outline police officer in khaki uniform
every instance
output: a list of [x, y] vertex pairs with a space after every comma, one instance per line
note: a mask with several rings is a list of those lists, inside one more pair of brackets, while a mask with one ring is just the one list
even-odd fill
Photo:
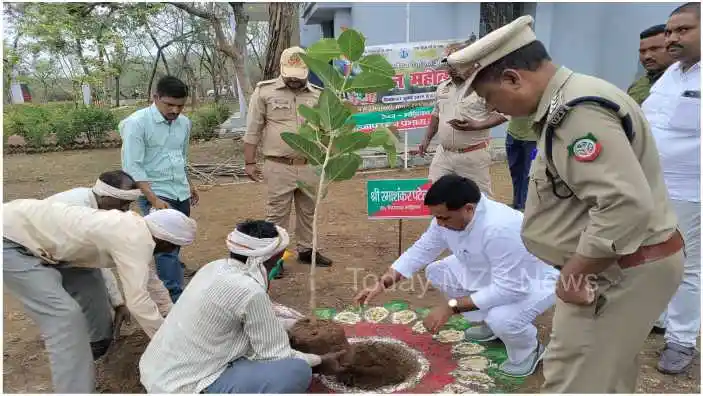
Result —
[[[424, 155], [430, 142], [436, 134], [439, 138], [439, 144], [430, 166], [429, 175], [429, 180], [437, 180], [445, 174], [454, 173], [473, 180], [486, 195], [492, 195], [490, 176], [491, 157], [488, 148], [490, 136], [490, 129], [505, 122], [507, 118], [487, 110], [483, 99], [474, 94], [460, 100], [455, 100], [457, 88], [463, 86], [464, 81], [456, 72], [454, 68], [448, 67], [451, 78], [439, 84], [436, 93], [436, 103], [433, 110], [431, 122], [424, 139], [419, 148], [420, 155]], [[449, 45], [446, 51], [448, 55], [467, 46], [470, 42]], [[442, 62], [446, 65], [446, 57]]]
[[[299, 261], [310, 264], [312, 260], [312, 226], [314, 211], [314, 198], [298, 187], [297, 181], [301, 181], [311, 186], [317, 186], [319, 180], [312, 167], [308, 165], [306, 159], [285, 143], [279, 135], [283, 132], [296, 132], [304, 120], [296, 114], [298, 106], [304, 104], [312, 107], [316, 104], [321, 92], [320, 88], [308, 83], [309, 70], [298, 54], [305, 52], [300, 47], [294, 47], [284, 50], [281, 56], [280, 78], [259, 82], [250, 100], [247, 122], [247, 130], [243, 138], [245, 145], [245, 169], [248, 176], [256, 181], [265, 180], [267, 187], [266, 220], [289, 229], [291, 207], [295, 202], [296, 222], [295, 233], [297, 241]], [[257, 167], [256, 152], [260, 143], [264, 158], [263, 173]], [[332, 261], [318, 253], [315, 265], [326, 267], [331, 265]]]
[[449, 57], [448, 62], [457, 66], [466, 77], [468, 86], [485, 99], [490, 107], [511, 117], [531, 116], [534, 128], [539, 137], [537, 157], [533, 163], [522, 231], [523, 242], [530, 252], [561, 270], [551, 339], [544, 358], [544, 393], [635, 393], [638, 370], [637, 357], [654, 322], [667, 305], [682, 279], [683, 265], [683, 243], [665, 186], [653, 137], [643, 114], [636, 102], [618, 88], [600, 79], [576, 73], [554, 64], [532, 30], [533, 17], [523, 16]]

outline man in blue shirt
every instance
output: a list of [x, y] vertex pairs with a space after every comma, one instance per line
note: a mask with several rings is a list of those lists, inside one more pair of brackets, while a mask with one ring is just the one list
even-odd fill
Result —
[[[173, 76], [166, 76], [158, 81], [153, 104], [147, 108], [138, 110], [120, 123], [119, 130], [122, 140], [122, 169], [133, 177], [144, 196], [137, 201], [144, 216], [152, 209], [173, 208], [190, 217], [190, 206], [197, 204], [199, 198], [196, 190], [189, 180], [187, 174], [187, 154], [192, 123], [186, 116], [180, 114], [187, 100], [188, 88], [183, 82]], [[176, 302], [183, 290], [184, 276], [184, 267], [179, 258], [179, 249], [173, 252], [156, 255], [155, 260], [159, 277], [169, 291], [172, 301]]]

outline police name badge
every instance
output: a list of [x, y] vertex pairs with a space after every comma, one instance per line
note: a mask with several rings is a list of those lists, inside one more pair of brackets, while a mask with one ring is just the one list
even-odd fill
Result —
[[602, 146], [593, 134], [590, 133], [585, 136], [574, 140], [572, 144], [568, 146], [569, 156], [573, 156], [578, 162], [589, 162], [594, 160], [598, 157], [602, 150]]

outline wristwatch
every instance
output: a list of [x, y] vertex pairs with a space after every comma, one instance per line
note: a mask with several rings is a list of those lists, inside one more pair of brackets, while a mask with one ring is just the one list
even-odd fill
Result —
[[462, 313], [459, 311], [458, 305], [458, 301], [455, 299], [450, 299], [448, 302], [449, 307], [451, 308], [454, 313], [454, 314], [458, 314]]

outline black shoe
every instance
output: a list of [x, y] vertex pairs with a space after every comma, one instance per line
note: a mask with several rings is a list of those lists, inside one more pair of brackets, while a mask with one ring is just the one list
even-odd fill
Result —
[[650, 332], [649, 333], [662, 335], [666, 333], [666, 328], [663, 327], [653, 326]]
[[[308, 249], [310, 250], [298, 251], [298, 257], [299, 261], [305, 264], [312, 264], [312, 249]], [[333, 261], [317, 252], [316, 257], [316, 266], [321, 267], [330, 267]]]

